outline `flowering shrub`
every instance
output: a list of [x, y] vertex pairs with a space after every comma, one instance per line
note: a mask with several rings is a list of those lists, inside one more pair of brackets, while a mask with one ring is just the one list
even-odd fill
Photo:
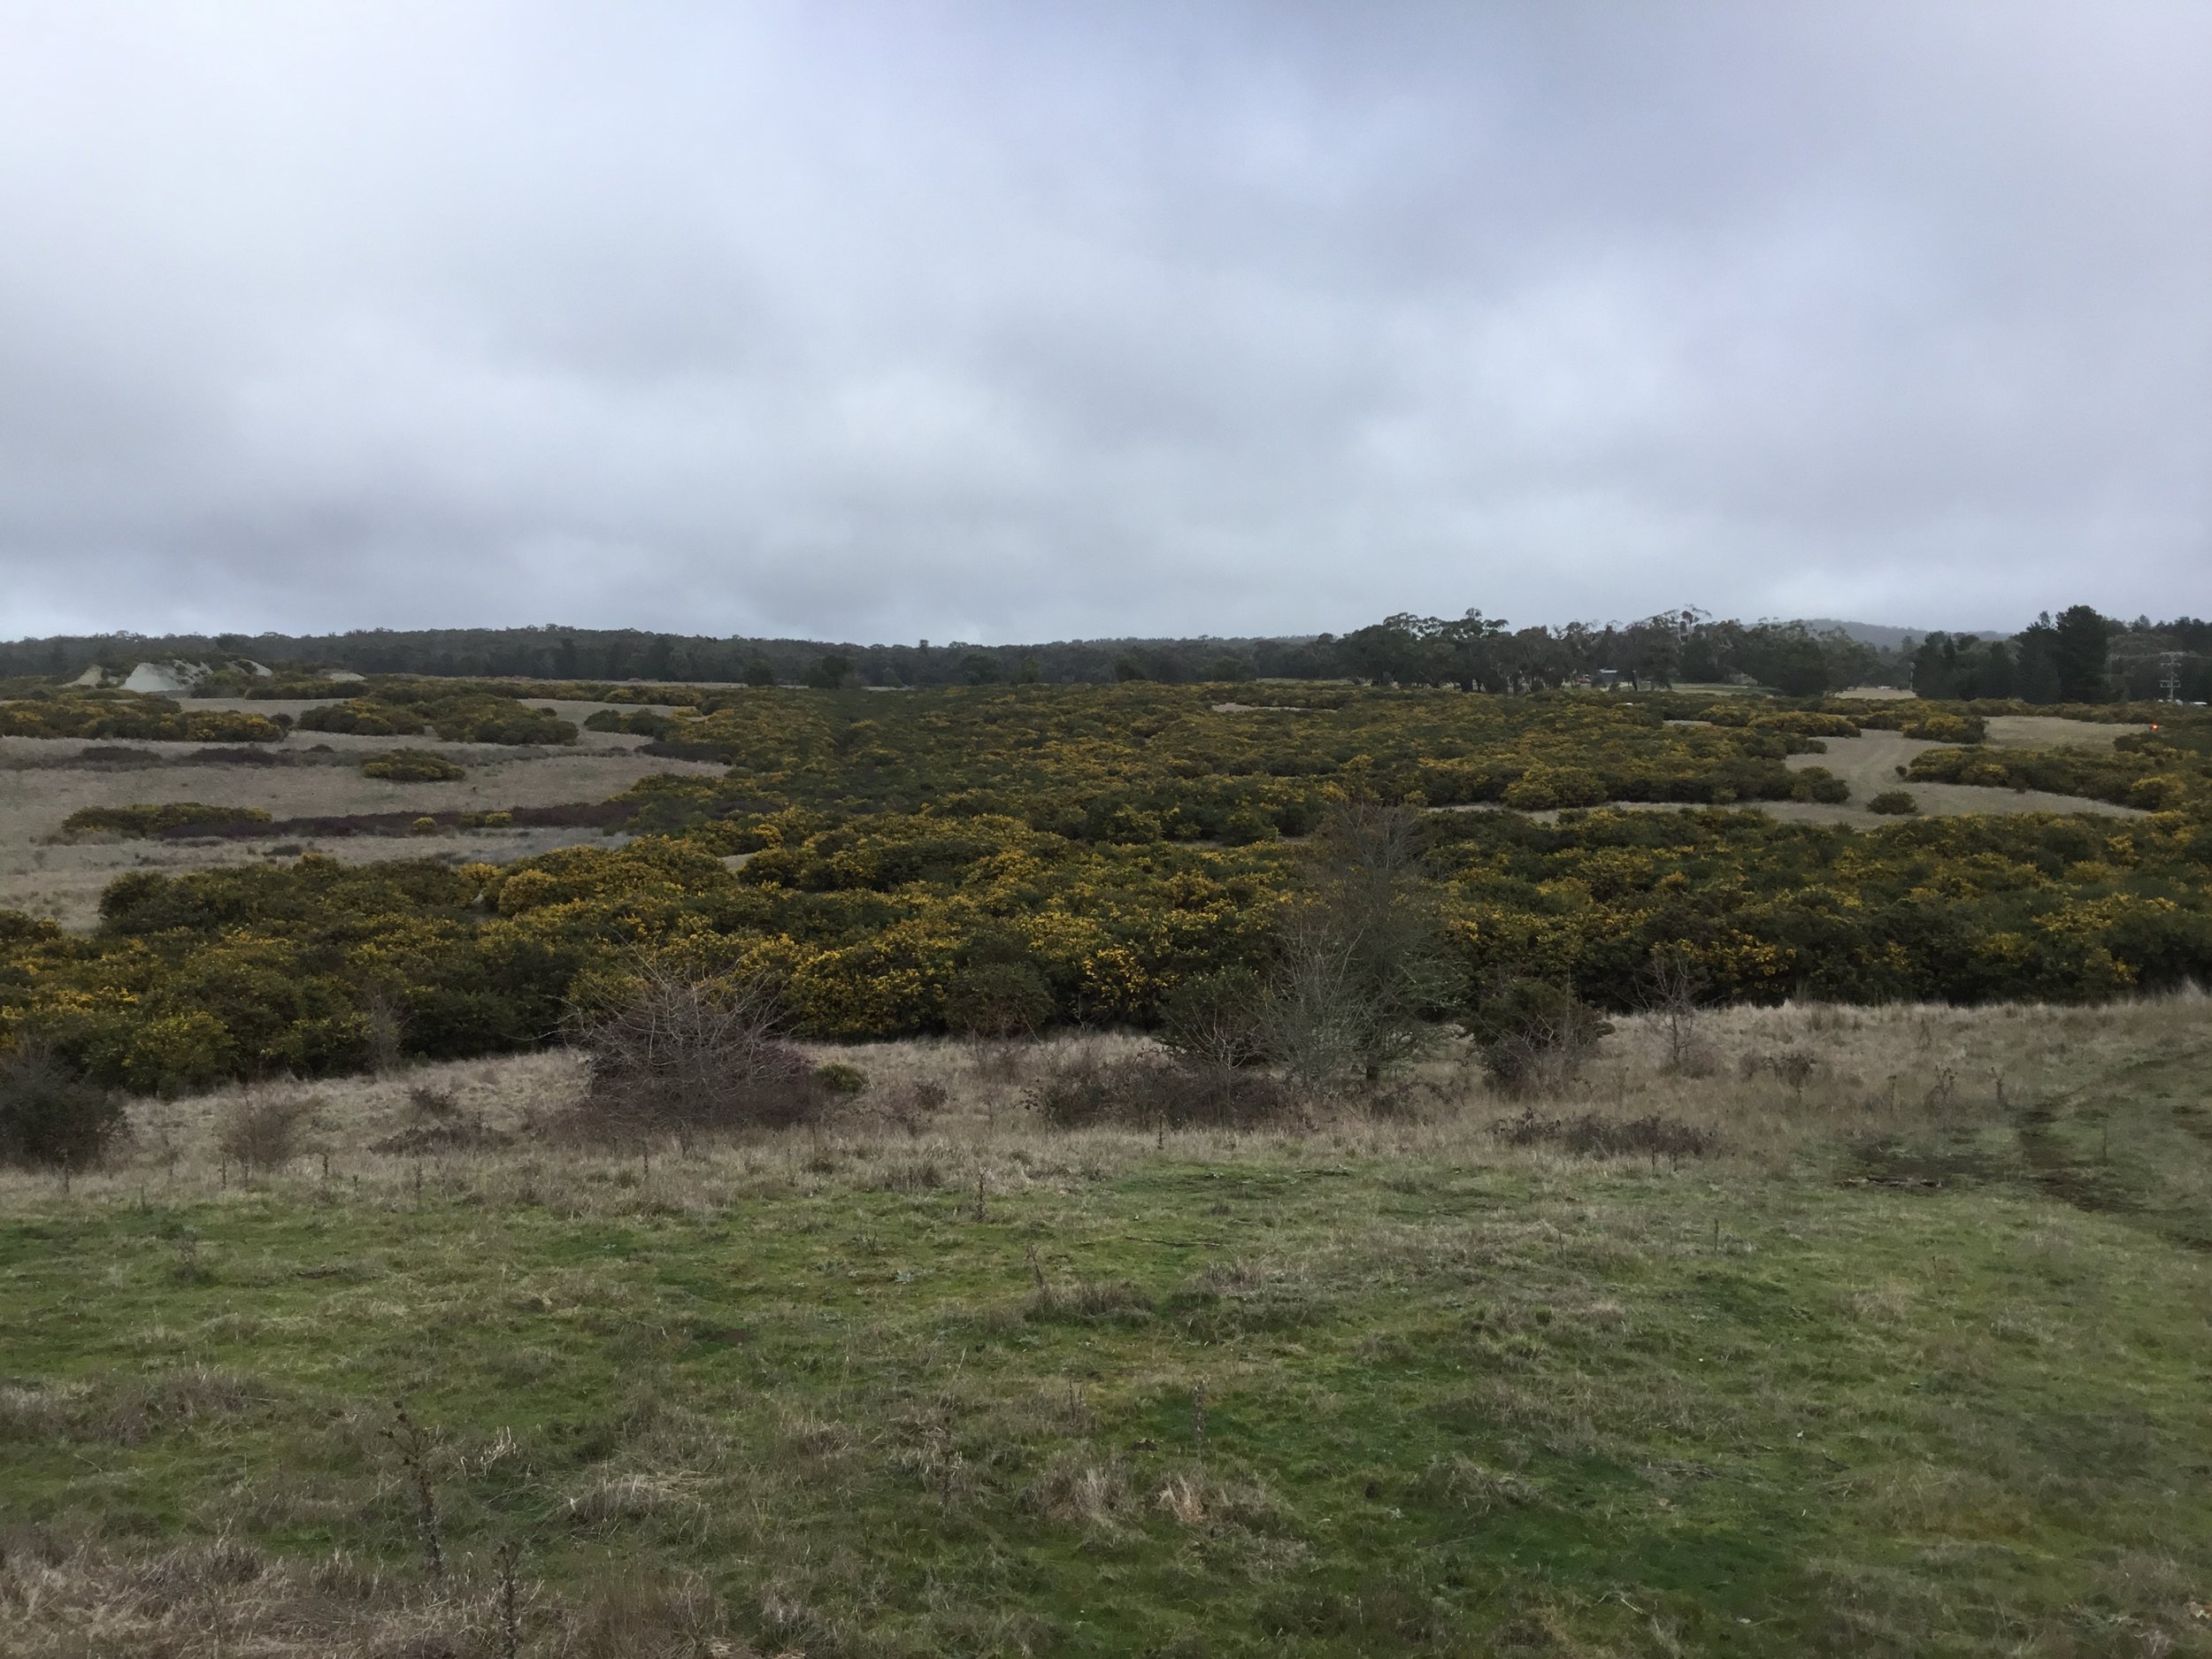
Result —
[[212, 742], [275, 742], [286, 735], [282, 726], [258, 715], [222, 710], [185, 709], [170, 698], [116, 690], [40, 688], [0, 703], [0, 736]]
[[265, 810], [185, 802], [80, 809], [63, 821], [62, 833], [72, 835], [104, 833], [134, 839], [152, 837], [167, 832], [201, 826], [231, 826], [270, 823], [272, 815]]
[[[1113, 687], [964, 687], [925, 694], [719, 692], [716, 707], [657, 718], [730, 763], [728, 775], [650, 778], [620, 797], [640, 836], [626, 845], [571, 847], [500, 867], [426, 859], [351, 866], [319, 857], [117, 880], [90, 938], [0, 913], [0, 1052], [34, 1043], [106, 1085], [176, 1090], [227, 1077], [352, 1070], [396, 1027], [406, 1053], [448, 1057], [543, 1041], [582, 988], [642, 956], [707, 979], [772, 980], [799, 1034], [849, 1039], [1085, 1022], [1154, 1026], [1189, 1002], [1180, 988], [1266, 969], [1311, 856], [1302, 839], [1335, 799], [1580, 806], [1552, 824], [1512, 810], [1428, 814], [1439, 915], [1463, 999], [1514, 975], [1559, 986], [1601, 1010], [1632, 1007], [1655, 948], [1664, 947], [1720, 999], [2090, 999], [2212, 976], [2212, 757], [2180, 726], [2108, 755], [1956, 749], [1920, 755], [1915, 776], [1986, 766], [2087, 793], [2124, 787], [2157, 814], [2124, 820], [2032, 815], [1903, 819], [1870, 831], [1777, 819], [1714, 803], [1832, 795], [1839, 780], [1781, 764], [1821, 735], [1760, 723], [1689, 725], [1712, 701], [1588, 694], [1518, 698], [1302, 686], [1239, 687], [1243, 711], [1215, 712], [1205, 690], [1135, 683]], [[1685, 812], [1607, 811], [1601, 799], [1685, 803]]]
[[396, 781], [451, 781], [465, 778], [465, 769], [436, 751], [408, 748], [401, 748], [375, 754], [363, 762], [361, 769], [364, 776]]

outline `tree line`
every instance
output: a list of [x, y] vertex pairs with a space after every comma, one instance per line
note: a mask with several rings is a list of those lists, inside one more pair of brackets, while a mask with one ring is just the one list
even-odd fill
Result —
[[165, 659], [340, 669], [363, 674], [884, 687], [1147, 681], [1170, 684], [1331, 679], [1512, 693], [1615, 680], [1632, 687], [1740, 682], [1809, 696], [1861, 684], [1895, 684], [1936, 698], [2016, 697], [2039, 703], [2156, 697], [2173, 674], [2184, 700], [2203, 700], [2212, 687], [2212, 624], [2192, 618], [2123, 623], [2077, 604], [2007, 639], [1932, 633], [1910, 650], [1886, 651], [1839, 628], [1816, 629], [1800, 622], [1743, 622], [1684, 609], [1625, 623], [1515, 626], [1475, 609], [1448, 618], [1400, 613], [1339, 635], [1087, 640], [1025, 644], [878, 644], [561, 627], [352, 631], [336, 634], [100, 634], [0, 641], [0, 677], [72, 677], [94, 665], [123, 673], [139, 661]]

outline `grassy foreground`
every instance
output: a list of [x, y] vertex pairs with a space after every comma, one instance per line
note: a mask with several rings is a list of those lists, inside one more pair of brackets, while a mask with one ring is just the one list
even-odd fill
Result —
[[[581, 1160], [522, 1144], [443, 1161], [369, 1154], [339, 1125], [331, 1157], [242, 1187], [187, 1141], [69, 1192], [18, 1177], [0, 1190], [0, 1650], [13, 1655], [965, 1654], [2212, 1655], [2211, 1021], [2197, 998], [2120, 1011], [1731, 1015], [1724, 1051], [1789, 1041], [1818, 1057], [1814, 1083], [1663, 1079], [1633, 1028], [1571, 1110], [1704, 1112], [1729, 1150], [1705, 1161], [1590, 1160], [1505, 1146], [1488, 1128], [1502, 1104], [1442, 1087], [1394, 1117], [1260, 1137], [1052, 1136], [1020, 1125], [1010, 1082], [920, 1133], [855, 1130], [643, 1160]], [[388, 1436], [398, 1399], [425, 1435], [419, 1459]], [[445, 1575], [425, 1561], [424, 1487]], [[511, 1627], [497, 1552], [513, 1543]]]

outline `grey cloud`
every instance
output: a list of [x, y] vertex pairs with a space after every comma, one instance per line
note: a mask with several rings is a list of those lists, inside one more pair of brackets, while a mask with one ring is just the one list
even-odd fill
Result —
[[1670, 604], [1960, 625], [2085, 598], [2124, 613], [2212, 609], [2212, 11], [2190, 4], [1214, 8], [990, 6], [118, 8], [1, 2], [0, 224], [0, 633], [101, 626], [303, 627], [565, 619], [729, 632], [994, 637], [1338, 627], [1400, 606], [1550, 618], [1634, 615]]

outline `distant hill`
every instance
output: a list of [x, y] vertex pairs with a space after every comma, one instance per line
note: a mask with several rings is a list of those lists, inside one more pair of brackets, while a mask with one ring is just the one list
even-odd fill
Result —
[[2019, 630], [2012, 628], [1952, 629], [1910, 628], [1830, 618], [1800, 618], [1800, 625], [1816, 633], [1840, 631], [1851, 638], [1870, 645], [1882, 651], [1895, 651], [1909, 640], [1916, 644], [1932, 633], [1942, 631], [1955, 635], [1971, 633], [1984, 639], [2010, 638]]

